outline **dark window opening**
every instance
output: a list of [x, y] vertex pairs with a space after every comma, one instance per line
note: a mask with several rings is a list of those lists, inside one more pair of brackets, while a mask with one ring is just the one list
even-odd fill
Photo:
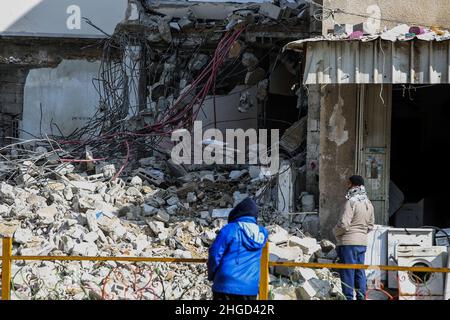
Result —
[[425, 225], [446, 228], [450, 227], [450, 214], [448, 210], [448, 197], [450, 193], [450, 174], [448, 152], [450, 148], [450, 85], [428, 85], [405, 90], [403, 86], [394, 86], [393, 98], [391, 146], [391, 180], [402, 192], [404, 196], [404, 205], [391, 218], [391, 225], [398, 227], [420, 227]]

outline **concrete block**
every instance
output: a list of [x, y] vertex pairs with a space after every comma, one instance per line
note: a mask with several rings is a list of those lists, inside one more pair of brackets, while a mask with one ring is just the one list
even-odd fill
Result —
[[19, 228], [15, 231], [14, 236], [14, 242], [21, 244], [23, 244], [27, 243], [31, 239], [33, 235], [31, 231], [32, 230]]
[[316, 295], [317, 295], [321, 297], [327, 297], [329, 294], [332, 288], [331, 284], [328, 281], [315, 278], [313, 278], [308, 281], [313, 289], [316, 291]]
[[229, 175], [229, 179], [233, 180], [234, 181], [238, 180], [244, 176], [248, 171], [246, 170], [233, 170], [235, 171], [231, 171]]
[[177, 258], [188, 259], [192, 258], [192, 253], [189, 251], [187, 251], [178, 249], [174, 251], [174, 257]]
[[[270, 253], [269, 258], [270, 256], [270, 261], [300, 261], [303, 257], [301, 249], [298, 247], [291, 247], [281, 248], [274, 246], [270, 246], [269, 249]], [[274, 273], [288, 277], [293, 273], [293, 268], [281, 267], [278, 266], [274, 268]]]
[[307, 281], [311, 279], [318, 278], [316, 273], [313, 269], [303, 268], [295, 268], [292, 274], [291, 275], [291, 280], [297, 282]]
[[144, 216], [150, 216], [156, 214], [158, 211], [158, 209], [150, 205], [146, 204], [145, 203], [142, 207], [142, 211]]
[[327, 253], [336, 248], [335, 244], [328, 240], [324, 239], [325, 240], [321, 240], [320, 243], [321, 248], [324, 253]]
[[212, 218], [215, 219], [224, 219], [228, 218], [229, 214], [230, 213], [232, 209], [230, 208], [226, 208], [228, 209], [214, 209], [212, 212]]
[[86, 190], [92, 192], [94, 192], [96, 189], [96, 184], [90, 182], [84, 181], [71, 181], [71, 185], [78, 189], [82, 190]]
[[289, 245], [292, 247], [300, 247], [303, 253], [307, 255], [311, 255], [315, 253], [317, 251], [321, 249], [320, 245], [318, 244], [316, 239], [312, 238], [301, 238], [294, 236], [289, 238]]
[[134, 176], [131, 181], [130, 184], [133, 186], [142, 186], [143, 181], [142, 180], [139, 176]]
[[269, 233], [268, 241], [276, 245], [280, 244], [281, 243], [288, 242], [289, 238], [289, 236], [288, 231], [279, 226], [271, 226], [267, 228], [267, 229]]
[[75, 244], [75, 245], [72, 250], [72, 255], [89, 256], [96, 256], [98, 252], [98, 249], [96, 245], [92, 243], [78, 243], [80, 244]]
[[158, 211], [155, 217], [154, 218], [159, 221], [164, 222], [162, 223], [166, 222], [166, 223], [170, 221], [170, 215], [166, 212], [163, 210], [158, 210]]
[[296, 293], [298, 301], [299, 300], [311, 300], [315, 297], [317, 293], [313, 286], [311, 285], [309, 281], [304, 281], [300, 286], [296, 288]]
[[270, 18], [273, 19], [279, 19], [282, 10], [280, 7], [270, 3], [261, 3], [259, 12], [260, 14]]
[[54, 205], [39, 209], [36, 213], [41, 220], [42, 218], [42, 222], [45, 224], [51, 224], [55, 221], [54, 218], [58, 211], [57, 207]]
[[294, 287], [277, 287], [279, 288], [275, 288], [271, 291], [273, 300], [297, 300], [297, 298], [296, 291]]
[[93, 210], [88, 210], [86, 213], [87, 223], [90, 231], [95, 232], [97, 232], [99, 229], [97, 221], [97, 212]]

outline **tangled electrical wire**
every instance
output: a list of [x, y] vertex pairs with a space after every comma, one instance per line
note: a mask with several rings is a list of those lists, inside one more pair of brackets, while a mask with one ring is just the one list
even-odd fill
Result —
[[[140, 101], [140, 73], [152, 71], [150, 83], [155, 83], [158, 72], [166, 63], [162, 61], [151, 61], [147, 63], [142, 54], [151, 55], [154, 50], [146, 39], [138, 35], [121, 32], [106, 40], [98, 78], [93, 81], [100, 96], [100, 107], [88, 123], [83, 127], [57, 141], [62, 148], [71, 146], [71, 156], [66, 161], [77, 161], [87, 149], [93, 150], [103, 159], [125, 152], [121, 167], [115, 178], [121, 175], [127, 165], [137, 150], [158, 150], [159, 143], [177, 129], [190, 128], [201, 110], [207, 96], [215, 93], [216, 81], [221, 67], [228, 56], [229, 51], [246, 28], [241, 28], [226, 32], [219, 42], [211, 59], [196, 78], [180, 92], [178, 97], [170, 106], [156, 110], [147, 107], [147, 102]], [[163, 96], [175, 85], [170, 72], [163, 71], [162, 78], [169, 81], [160, 84], [165, 92]], [[172, 44], [166, 51], [166, 53], [176, 49]]]

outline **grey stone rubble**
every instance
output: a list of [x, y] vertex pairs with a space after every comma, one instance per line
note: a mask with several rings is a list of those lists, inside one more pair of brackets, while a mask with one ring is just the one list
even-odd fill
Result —
[[[270, 229], [271, 254], [272, 260], [309, 261], [333, 258], [335, 253], [332, 243], [325, 241], [319, 244], [315, 239], [306, 236], [301, 230], [301, 224], [276, 213], [269, 176], [259, 176], [257, 168], [189, 166], [178, 168], [162, 155], [142, 159], [127, 168], [121, 178], [113, 180], [119, 164], [100, 163], [88, 174], [84, 164], [59, 164], [58, 174], [42, 176], [43, 168], [50, 163], [58, 163], [50, 152], [39, 161], [35, 161], [33, 170], [18, 170], [16, 179], [0, 182], [0, 234], [13, 236], [13, 255], [60, 255], [103, 256], [205, 258], [217, 232], [226, 224], [226, 217], [233, 206], [246, 197], [258, 195], [261, 212], [261, 222]], [[115, 262], [19, 261], [13, 265], [12, 299], [211, 299], [211, 291], [205, 264], [180, 264]], [[338, 279], [327, 270], [314, 272], [297, 269], [275, 268], [272, 272], [271, 290], [274, 298], [294, 297], [304, 299], [331, 298], [339, 296]], [[29, 179], [23, 179], [21, 172], [25, 172]]]
[[[342, 293], [340, 275], [327, 269], [293, 268], [281, 267], [277, 266], [270, 269], [270, 279], [269, 286], [271, 295], [270, 298], [274, 300], [346, 300]], [[268, 228], [269, 230], [269, 249], [271, 261], [320, 262], [325, 262], [322, 258], [334, 258], [326, 261], [330, 263], [334, 262], [337, 256], [334, 244], [327, 240], [323, 240], [320, 242], [313, 238], [307, 237], [301, 233], [297, 236], [290, 235], [289, 232], [278, 226], [272, 226]]]

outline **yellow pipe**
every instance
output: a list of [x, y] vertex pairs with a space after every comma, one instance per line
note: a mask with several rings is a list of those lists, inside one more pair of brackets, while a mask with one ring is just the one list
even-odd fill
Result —
[[[10, 300], [11, 272], [11, 261], [105, 261], [128, 262], [145, 262], [178, 263], [207, 263], [206, 259], [161, 258], [135, 257], [93, 257], [71, 256], [12, 256], [12, 238], [3, 238], [2, 273], [2, 300]], [[407, 267], [405, 266], [375, 266], [347, 264], [334, 264], [287, 262], [273, 262], [269, 261], [269, 242], [263, 249], [261, 260], [261, 270], [259, 296], [259, 300], [268, 300], [269, 296], [269, 266], [297, 267], [312, 268], [345, 269], [359, 269], [374, 270], [397, 271], [422, 272], [435, 273], [450, 273], [450, 268]]]
[[372, 266], [366, 265], [344, 264], [332, 264], [310, 263], [284, 262], [269, 262], [269, 266], [299, 267], [310, 268], [317, 268], [340, 269], [359, 269], [374, 270], [397, 271], [422, 272], [437, 273], [450, 273], [450, 268], [441, 268], [419, 267], [393, 266]]
[[267, 243], [265, 247], [263, 249], [261, 259], [261, 269], [259, 293], [259, 300], [268, 300], [269, 298], [269, 243]]
[[152, 262], [175, 263], [205, 263], [208, 261], [204, 259], [193, 259], [171, 258], [160, 258], [138, 257], [102, 257], [70, 256], [12, 256], [10, 260], [21, 261], [105, 261], [128, 262]]
[[3, 238], [2, 249], [2, 300], [10, 300], [11, 282], [11, 268], [12, 242], [12, 238]]

